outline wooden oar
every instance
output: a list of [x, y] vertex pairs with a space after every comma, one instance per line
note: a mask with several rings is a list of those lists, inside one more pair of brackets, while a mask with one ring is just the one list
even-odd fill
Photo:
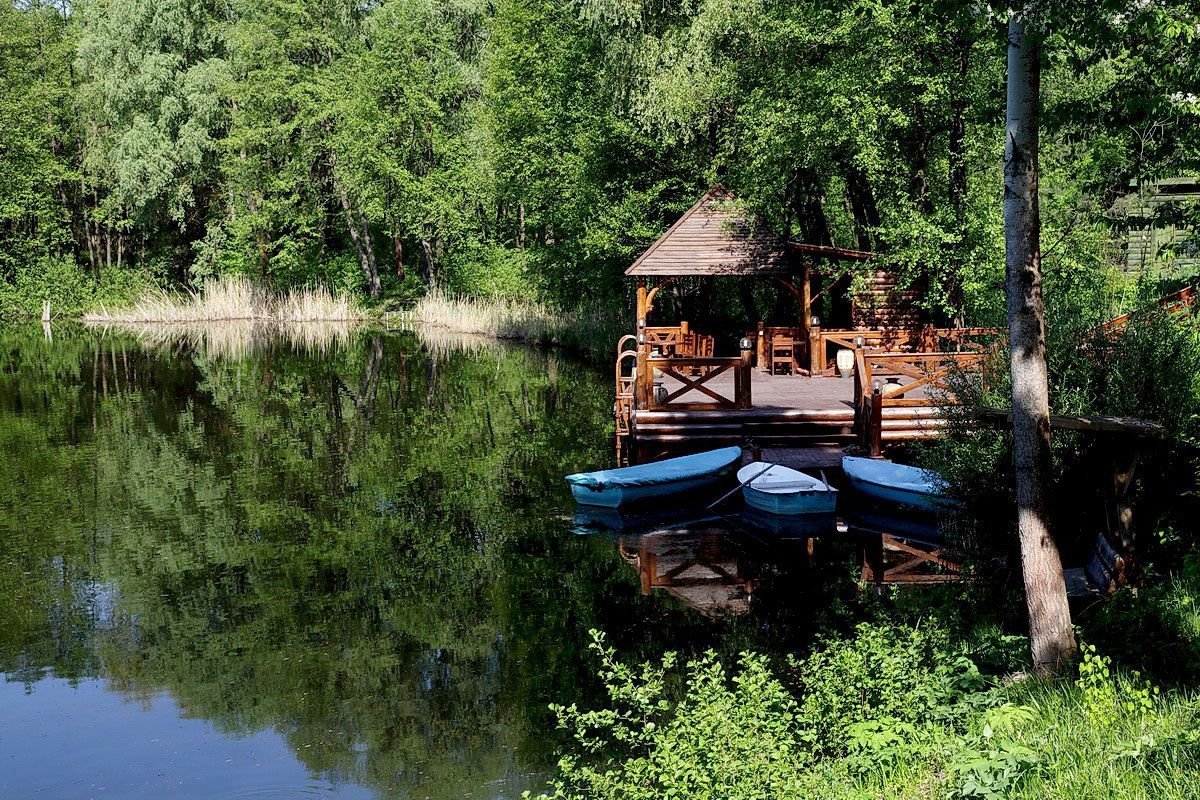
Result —
[[767, 467], [741, 483], [736, 487], [706, 507], [706, 511], [710, 511], [747, 485], [777, 465], [776, 463], [771, 463]]

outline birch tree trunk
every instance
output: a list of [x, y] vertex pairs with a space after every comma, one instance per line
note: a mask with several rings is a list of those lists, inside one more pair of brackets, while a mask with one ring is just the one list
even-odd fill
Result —
[[1018, 530], [1034, 667], [1039, 672], [1051, 672], [1071, 662], [1076, 650], [1060, 554], [1049, 527], [1045, 491], [1051, 461], [1044, 311], [1041, 291], [1040, 250], [1040, 222], [1038, 202], [1038, 122], [1040, 85], [1039, 42], [1027, 31], [1027, 19], [1014, 13], [1008, 31], [1007, 121], [1004, 205], [1006, 252], [1006, 285], [1009, 331]]

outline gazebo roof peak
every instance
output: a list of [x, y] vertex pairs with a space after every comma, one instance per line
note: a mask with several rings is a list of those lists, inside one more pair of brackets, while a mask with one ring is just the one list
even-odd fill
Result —
[[720, 183], [713, 186], [626, 270], [626, 275], [666, 277], [692, 275], [777, 275], [789, 272], [785, 243], [780, 237], [760, 228], [750, 216], [728, 207], [734, 196]]

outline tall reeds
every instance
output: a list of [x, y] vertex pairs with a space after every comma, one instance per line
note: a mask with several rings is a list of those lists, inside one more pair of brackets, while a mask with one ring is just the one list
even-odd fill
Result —
[[587, 308], [569, 311], [556, 310], [535, 302], [506, 299], [476, 299], [450, 296], [435, 290], [420, 300], [405, 318], [416, 325], [439, 328], [464, 334], [547, 345], [561, 345], [592, 354], [606, 353], [616, 339], [619, 322], [611, 311], [599, 308]]
[[103, 307], [97, 312], [85, 314], [85, 322], [106, 324], [164, 324], [242, 321], [285, 322], [316, 322], [347, 321], [365, 318], [365, 312], [349, 297], [335, 294], [324, 287], [313, 287], [278, 293], [258, 286], [245, 277], [234, 276], [206, 281], [199, 292], [175, 293], [159, 289], [145, 294], [128, 308], [111, 310]]

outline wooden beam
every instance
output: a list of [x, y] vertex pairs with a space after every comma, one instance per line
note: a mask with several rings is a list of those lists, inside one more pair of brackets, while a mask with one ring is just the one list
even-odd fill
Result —
[[[1167, 432], [1165, 426], [1151, 420], [1127, 417], [1102, 416], [1064, 415], [1050, 414], [1050, 428], [1069, 430], [1125, 434], [1148, 438], [1164, 438]], [[1011, 410], [980, 407], [975, 410], [979, 416], [1001, 422], [1011, 422]]]

